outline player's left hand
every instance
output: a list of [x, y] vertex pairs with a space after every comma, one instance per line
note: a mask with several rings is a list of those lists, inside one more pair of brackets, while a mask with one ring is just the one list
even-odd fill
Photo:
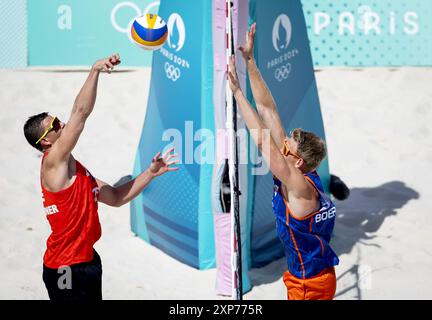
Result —
[[167, 172], [171, 171], [175, 171], [179, 169], [179, 167], [171, 167], [174, 165], [180, 162], [178, 161], [180, 160], [175, 160], [173, 161], [171, 160], [179, 155], [172, 153], [174, 150], [174, 148], [171, 148], [165, 152], [162, 157], [160, 157], [161, 153], [162, 152], [159, 152], [153, 157], [152, 162], [149, 168], [150, 171], [153, 175], [155, 177], [159, 176]]
[[254, 41], [256, 29], [256, 23], [253, 23], [250, 30], [246, 34], [246, 38], [244, 47], [240, 46], [239, 49], [241, 51], [243, 56], [245, 60], [249, 60], [253, 58], [254, 45]]

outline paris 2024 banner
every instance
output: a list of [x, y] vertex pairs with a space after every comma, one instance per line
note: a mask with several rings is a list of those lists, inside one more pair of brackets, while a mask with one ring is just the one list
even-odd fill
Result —
[[[127, 32], [134, 17], [150, 12], [157, 13], [159, 9], [159, 1], [143, 0], [122, 1], [116, 0], [94, 0], [90, 1], [74, 0], [29, 1], [19, 0], [2, 0], [0, 15], [1, 21], [7, 21], [14, 17], [23, 26], [18, 29], [28, 31], [20, 37], [16, 36], [16, 25], [4, 23], [1, 27], [0, 44], [0, 56], [13, 58], [0, 58], [0, 66], [58, 66], [89, 65], [97, 58], [115, 52], [121, 52], [125, 66], [151, 66], [152, 54], [132, 45]], [[344, 0], [303, 0], [302, 4], [307, 26], [314, 66], [428, 66], [432, 65], [432, 0], [398, 0], [386, 1], [364, 0], [360, 1]], [[21, 17], [27, 14], [27, 25]], [[13, 47], [14, 55], [9, 54]]]

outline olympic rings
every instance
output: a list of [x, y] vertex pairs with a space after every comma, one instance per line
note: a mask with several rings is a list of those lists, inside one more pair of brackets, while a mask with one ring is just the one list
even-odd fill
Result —
[[279, 81], [280, 82], [287, 79], [291, 71], [291, 65], [292, 64], [288, 63], [285, 65], [281, 66], [281, 67], [276, 69], [274, 75], [275, 79]]
[[164, 69], [166, 73], [167, 78], [173, 81], [174, 82], [178, 80], [181, 76], [181, 72], [180, 69], [174, 66], [167, 62], [165, 62]]

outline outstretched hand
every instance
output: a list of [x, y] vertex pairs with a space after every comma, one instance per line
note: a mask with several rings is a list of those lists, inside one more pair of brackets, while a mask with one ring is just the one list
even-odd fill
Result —
[[249, 60], [253, 58], [254, 44], [254, 40], [256, 29], [256, 23], [254, 22], [251, 27], [249, 31], [246, 33], [246, 38], [245, 45], [244, 47], [240, 46], [239, 49], [242, 53], [243, 56], [245, 60]]
[[231, 55], [229, 59], [229, 85], [232, 92], [234, 94], [239, 90], [241, 90], [237, 74], [235, 62], [235, 56], [233, 55]]
[[153, 157], [152, 162], [149, 168], [150, 171], [155, 177], [163, 174], [170, 171], [175, 171], [179, 169], [179, 167], [171, 167], [175, 164], [179, 163], [179, 160], [170, 161], [174, 158], [178, 156], [177, 154], [173, 154], [170, 152], [174, 152], [174, 148], [170, 148], [169, 150], [164, 153], [162, 157], [160, 157], [161, 153], [162, 152], [159, 152]]
[[99, 60], [94, 63], [93, 68], [97, 70], [98, 71], [104, 72], [111, 73], [115, 66], [119, 65], [121, 62], [120, 57], [121, 56], [117, 53], [106, 58]]

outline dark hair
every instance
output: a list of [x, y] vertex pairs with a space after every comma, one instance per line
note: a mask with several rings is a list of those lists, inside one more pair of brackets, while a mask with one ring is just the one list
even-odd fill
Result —
[[35, 143], [40, 137], [43, 133], [42, 121], [48, 116], [48, 112], [44, 112], [30, 117], [28, 119], [24, 125], [24, 133], [25, 137], [30, 145], [38, 150], [42, 152], [43, 150], [41, 144], [39, 143], [36, 145]]

